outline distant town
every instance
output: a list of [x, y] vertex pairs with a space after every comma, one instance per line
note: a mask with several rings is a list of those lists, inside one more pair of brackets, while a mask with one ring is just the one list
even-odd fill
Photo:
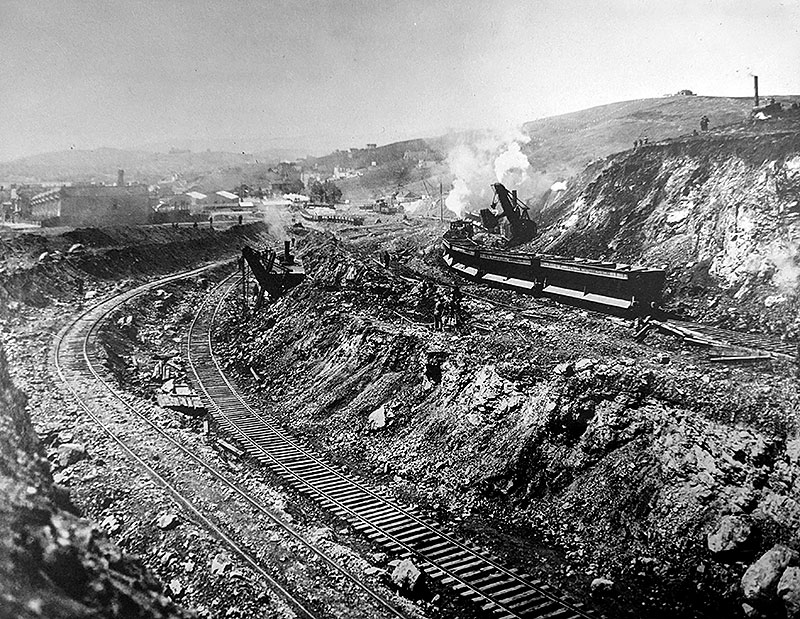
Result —
[[[230, 186], [210, 186], [209, 178], [187, 180], [184, 174], [174, 173], [155, 182], [128, 176], [123, 168], [118, 170], [116, 182], [78, 180], [0, 181], [0, 221], [6, 225], [69, 226], [137, 225], [151, 223], [194, 222], [216, 217], [229, 218], [258, 209], [262, 204], [285, 205], [293, 203], [332, 204], [340, 200], [342, 195], [335, 183], [369, 176], [386, 164], [400, 162], [403, 170], [431, 168], [443, 157], [420, 140], [378, 147], [374, 142], [363, 147], [336, 151], [324, 157], [311, 157], [260, 166], [258, 173], [238, 177], [237, 184]], [[376, 193], [373, 198], [399, 203], [421, 199], [416, 193], [403, 190], [400, 182], [397, 190], [387, 196]], [[171, 155], [189, 153], [172, 149]]]

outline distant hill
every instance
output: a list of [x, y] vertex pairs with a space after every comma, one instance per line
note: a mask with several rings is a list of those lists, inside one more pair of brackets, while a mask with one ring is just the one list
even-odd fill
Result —
[[[614, 103], [528, 122], [523, 125], [521, 132], [531, 140], [521, 148], [531, 163], [528, 199], [541, 197], [554, 182], [577, 176], [591, 162], [631, 148], [634, 141], [646, 138], [651, 141], [691, 134], [699, 125], [700, 116], [708, 115], [712, 128], [739, 123], [748, 118], [752, 107], [752, 98], [707, 97], [703, 96], [668, 96]], [[376, 160], [380, 169], [373, 169], [363, 177], [341, 181], [345, 196], [359, 201], [391, 189], [397, 174], [386, 173], [386, 167], [394, 165], [405, 151], [418, 151], [426, 149], [437, 154], [437, 164], [425, 169], [424, 176], [430, 181], [427, 187], [421, 182], [419, 170], [409, 176], [405, 188], [426, 195], [432, 184], [434, 197], [437, 192], [439, 180], [443, 181], [446, 195], [454, 178], [445, 161], [448, 151], [464, 142], [480, 144], [493, 141], [490, 131], [471, 131], [381, 146], [371, 151], [339, 152], [317, 159], [321, 163], [344, 165], [362, 164], [366, 157]], [[775, 97], [778, 101], [791, 102], [798, 97]]]
[[257, 155], [222, 152], [191, 152], [185, 151], [166, 153], [102, 148], [91, 150], [72, 150], [46, 153], [0, 163], [0, 182], [14, 182], [21, 183], [41, 181], [110, 182], [116, 181], [117, 169], [124, 169], [127, 180], [147, 183], [155, 183], [164, 178], [176, 175], [191, 181], [222, 170], [255, 164], [262, 161]]
[[[709, 117], [712, 128], [742, 121], [747, 118], [752, 108], [752, 98], [740, 98], [693, 96], [672, 96], [619, 102], [528, 122], [523, 127], [523, 131], [531, 140], [523, 149], [532, 165], [532, 169], [546, 181], [560, 180], [577, 174], [593, 160], [632, 148], [634, 140], [647, 138], [651, 141], [691, 134], [694, 129], [699, 128], [699, 119], [703, 114]], [[785, 101], [788, 97], [775, 97]]]
[[[704, 114], [710, 118], [712, 128], [739, 122], [747, 118], [752, 106], [752, 98], [673, 96], [620, 102], [527, 122], [521, 129], [531, 140], [521, 148], [531, 163], [529, 174], [532, 178], [527, 198], [542, 196], [553, 182], [576, 176], [591, 162], [631, 148], [635, 140], [647, 138], [652, 141], [691, 134]], [[190, 185], [208, 188], [224, 187], [231, 188], [242, 182], [254, 185], [267, 184], [267, 167], [291, 154], [288, 149], [249, 154], [215, 151], [191, 152], [187, 151], [157, 152], [101, 148], [81, 151], [74, 150], [36, 155], [0, 164], [0, 182], [73, 181], [114, 182], [118, 168], [125, 169], [127, 179], [150, 183], [176, 176]], [[305, 165], [331, 171], [335, 167], [368, 169], [364, 176], [340, 181], [346, 199], [367, 200], [396, 189], [399, 179], [404, 189], [425, 195], [429, 189], [421, 180], [426, 179], [437, 188], [441, 179], [447, 194], [453, 177], [446, 163], [447, 154], [455, 145], [485, 141], [490, 132], [472, 131], [404, 141], [368, 148], [335, 151], [325, 156], [308, 158]], [[423, 169], [412, 168], [418, 157], [431, 162]], [[775, 97], [778, 101], [791, 102], [798, 97]]]

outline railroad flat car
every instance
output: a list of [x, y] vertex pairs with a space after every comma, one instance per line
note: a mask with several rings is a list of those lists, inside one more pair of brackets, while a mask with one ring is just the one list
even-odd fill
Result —
[[665, 270], [604, 261], [546, 255], [486, 248], [467, 238], [443, 238], [443, 260], [448, 267], [464, 277], [487, 284], [549, 297], [561, 302], [617, 314], [651, 314], [660, 304], [665, 278]]

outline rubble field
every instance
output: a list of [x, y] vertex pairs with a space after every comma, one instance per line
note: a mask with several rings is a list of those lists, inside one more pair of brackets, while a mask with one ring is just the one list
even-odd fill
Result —
[[[80, 412], [78, 406], [55, 379], [49, 362], [53, 337], [83, 305], [157, 275], [224, 257], [242, 239], [269, 239], [267, 226], [258, 225], [227, 231], [152, 229], [89, 229], [15, 235], [3, 239], [0, 266], [0, 341], [5, 352], [0, 354], [0, 421], [3, 425], [0, 474], [0, 525], [3, 529], [2, 577], [3, 585], [2, 616], [25, 617], [74, 617], [93, 616], [188, 617], [197, 614], [185, 608], [185, 592], [166, 587], [155, 575], [153, 556], [136, 557], [137, 539], [156, 530], [154, 520], [168, 509], [167, 498], [151, 485]], [[141, 520], [123, 517], [115, 508], [121, 496], [141, 504]], [[188, 546], [199, 533], [187, 522], [182, 543]]]
[[[238, 294], [229, 297], [215, 332], [217, 350], [243, 393], [349, 472], [417, 506], [446, 528], [489, 548], [513, 565], [592, 603], [608, 617], [800, 617], [800, 441], [796, 366], [781, 359], [746, 365], [712, 363], [705, 352], [653, 331], [637, 343], [631, 322], [459, 281], [439, 264], [439, 222], [399, 218], [362, 228], [335, 225], [309, 226], [293, 232], [308, 278], [283, 297], [245, 318]], [[103, 437], [53, 378], [49, 357], [54, 334], [86, 304], [162, 275], [233, 257], [244, 243], [262, 245], [285, 233], [257, 223], [223, 230], [159, 227], [69, 230], [0, 238], [0, 339], [9, 362], [1, 361], [0, 527], [5, 527], [2, 577], [10, 583], [2, 603], [21, 616], [291, 616], [288, 607], [204, 529], [184, 516]], [[796, 342], [799, 336], [800, 142], [796, 118], [773, 123], [731, 125], [692, 137], [657, 142], [599, 160], [535, 207], [542, 232], [526, 249], [666, 267], [665, 310], [676, 316]], [[234, 268], [233, 262], [206, 275], [154, 290], [119, 310], [100, 332], [107, 373], [164, 430], [246, 487], [266, 504], [415, 617], [469, 617], [475, 610], [444, 589], [410, 600], [391, 588], [396, 559], [370, 544], [309, 500], [281, 487], [278, 478], [223, 448], [217, 429], [203, 418], [154, 405], [184, 379], [182, 343], [194, 313], [211, 286]], [[106, 413], [159, 470], [170, 476], [263, 560], [278, 579], [328, 616], [372, 616], [365, 599], [276, 528], [265, 527], [224, 487], [205, 477], [137, 419]], [[432, 297], [422, 293], [419, 276], [445, 289], [458, 282], [464, 292], [465, 326], [432, 331]]]
[[[797, 391], [793, 364], [777, 361], [761, 366], [722, 366], [708, 362], [704, 354], [658, 334], [638, 344], [628, 321], [542, 303], [526, 297], [464, 285], [466, 307], [470, 321], [464, 333], [434, 332], [416, 285], [381, 267], [373, 258], [382, 247], [362, 238], [349, 241], [324, 233], [311, 233], [297, 244], [311, 279], [250, 319], [243, 319], [238, 299], [232, 297], [216, 332], [221, 357], [251, 398], [355, 473], [417, 505], [438, 521], [500, 553], [508, 562], [592, 601], [611, 617], [740, 615], [745, 602], [754, 614], [782, 607], [800, 587], [788, 568], [795, 554], [748, 588], [741, 585], [763, 568], [763, 554], [773, 548], [797, 546], [798, 484]], [[427, 244], [433, 234], [416, 231], [407, 236], [420, 246], [405, 263], [447, 282]], [[518, 310], [492, 301], [512, 302]]]
[[[15, 617], [106, 616], [293, 617], [294, 613], [248, 566], [174, 504], [170, 497], [139, 471], [81, 410], [66, 389], [54, 380], [50, 359], [52, 338], [82, 306], [160, 275], [233, 255], [243, 243], [273, 243], [266, 226], [247, 226], [226, 231], [157, 229], [147, 247], [126, 246], [126, 239], [141, 241], [142, 230], [81, 231], [86, 250], [39, 259], [43, 241], [51, 248], [68, 246], [74, 238], [15, 238], [5, 264], [7, 302], [0, 318], [0, 337], [10, 361], [0, 363], [1, 394], [9, 403], [0, 417], [10, 428], [3, 449], [2, 493], [7, 559], [3, 564], [6, 599]], [[458, 597], [431, 591], [413, 601], [398, 595], [389, 578], [397, 563], [302, 496], [283, 491], [272, 474], [223, 450], [202, 419], [153, 405], [159, 385], [151, 377], [160, 360], [183, 375], [182, 346], [189, 323], [209, 288], [236, 267], [233, 260], [226, 266], [149, 292], [117, 310], [100, 331], [106, 378], [130, 393], [149, 418], [261, 501], [277, 519], [289, 523], [308, 540], [405, 611], [409, 617], [472, 616]], [[96, 409], [134, 449], [163, 475], [174, 480], [229, 535], [252, 550], [273, 577], [325, 617], [383, 616], [365, 594], [217, 481], [197, 471], [196, 466], [144, 423], [109, 406]], [[35, 282], [44, 264], [57, 277], [46, 285], [15, 286], [23, 277]], [[78, 583], [64, 581], [63, 570], [80, 574]], [[83, 293], [74, 284], [82, 279]]]

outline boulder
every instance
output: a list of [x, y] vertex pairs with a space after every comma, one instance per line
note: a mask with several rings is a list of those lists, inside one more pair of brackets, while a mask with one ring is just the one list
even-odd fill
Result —
[[776, 594], [778, 583], [784, 571], [790, 563], [797, 560], [798, 556], [795, 551], [781, 544], [777, 544], [767, 551], [754, 563], [748, 568], [741, 580], [742, 589], [746, 601], [751, 602], [766, 601]]
[[574, 367], [572, 363], [566, 362], [557, 365], [554, 369], [554, 372], [559, 375], [570, 376], [574, 373]]
[[157, 525], [161, 530], [169, 530], [173, 529], [178, 526], [179, 522], [178, 515], [172, 513], [162, 515], [158, 518]]
[[79, 443], [64, 443], [59, 446], [57, 452], [57, 461], [60, 467], [64, 468], [73, 464], [87, 457], [85, 446]]
[[213, 557], [211, 564], [211, 573], [215, 575], [221, 575], [232, 566], [232, 562], [226, 553], [220, 552]]
[[778, 583], [777, 590], [777, 594], [783, 601], [786, 611], [786, 615], [787, 619], [800, 619], [800, 567], [791, 566], [786, 568]]
[[100, 527], [109, 535], [113, 535], [117, 533], [121, 530], [121, 524], [118, 517], [112, 514], [108, 516], [100, 523]]
[[177, 578], [173, 578], [170, 582], [168, 586], [169, 591], [174, 597], [180, 596], [184, 589], [182, 582]]
[[716, 555], [734, 554], [746, 550], [751, 544], [753, 537], [753, 526], [750, 518], [742, 515], [725, 515], [707, 536], [707, 545], [709, 550]]
[[583, 358], [575, 363], [574, 368], [575, 372], [581, 372], [592, 368], [596, 363], [592, 360], [587, 358]]
[[744, 616], [748, 619], [766, 619], [766, 615], [761, 611], [755, 607], [747, 603], [743, 603], [742, 608]]
[[611, 580], [604, 578], [596, 578], [591, 581], [590, 587], [591, 595], [596, 598], [601, 598], [606, 597], [613, 592], [614, 586], [615, 583]]
[[377, 430], [385, 427], [387, 423], [386, 418], [386, 414], [384, 405], [382, 405], [370, 414], [368, 418], [368, 425], [370, 430]]
[[409, 559], [404, 559], [395, 567], [391, 575], [392, 582], [402, 593], [413, 596], [417, 596], [424, 590], [425, 578], [424, 572], [419, 568]]

